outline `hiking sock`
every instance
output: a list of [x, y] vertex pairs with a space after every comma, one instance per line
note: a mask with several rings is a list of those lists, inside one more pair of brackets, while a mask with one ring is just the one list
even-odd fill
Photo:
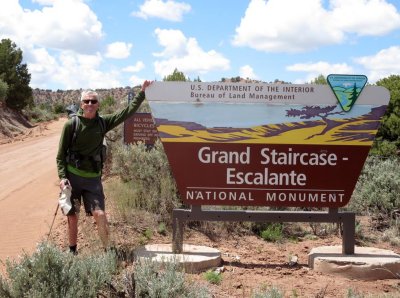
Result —
[[74, 254], [75, 256], [77, 253], [77, 245], [71, 245], [73, 246], [69, 246], [69, 248], [70, 252]]

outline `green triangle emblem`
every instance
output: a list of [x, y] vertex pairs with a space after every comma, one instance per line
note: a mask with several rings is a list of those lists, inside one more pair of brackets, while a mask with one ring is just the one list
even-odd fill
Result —
[[327, 76], [327, 81], [335, 95], [340, 105], [345, 112], [350, 111], [363, 89], [366, 84], [368, 79], [365, 75], [347, 75], [331, 74]]

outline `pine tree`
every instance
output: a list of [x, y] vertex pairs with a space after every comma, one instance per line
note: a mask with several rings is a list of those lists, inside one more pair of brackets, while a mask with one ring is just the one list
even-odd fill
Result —
[[382, 86], [388, 89], [390, 93], [390, 101], [387, 108], [386, 112], [382, 120], [382, 123], [378, 131], [377, 136], [382, 138], [385, 140], [395, 143], [398, 149], [400, 149], [400, 75], [392, 75], [388, 77], [380, 80], [375, 83], [379, 86]]
[[29, 85], [31, 77], [26, 64], [22, 63], [23, 57], [22, 49], [17, 48], [16, 44], [9, 39], [2, 39], [0, 43], [0, 79], [7, 84], [6, 104], [9, 107], [20, 111], [28, 105], [33, 103], [32, 89]]
[[326, 85], [327, 83], [327, 81], [324, 75], [321, 74], [313, 80], [312, 79], [311, 84], [317, 84]]
[[172, 74], [168, 75], [169, 76], [164, 77], [163, 81], [189, 81], [185, 76], [183, 72], [178, 71], [177, 68], [175, 68]]

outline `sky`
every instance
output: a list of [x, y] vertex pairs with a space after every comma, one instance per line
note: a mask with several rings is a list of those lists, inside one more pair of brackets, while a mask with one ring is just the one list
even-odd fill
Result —
[[367, 76], [369, 84], [400, 72], [400, 0], [197, 0], [138, 0], [0, 0], [0, 39], [9, 38], [21, 49], [31, 77], [30, 86], [34, 88], [57, 90], [88, 88], [94, 89], [133, 86], [139, 85], [145, 80], [161, 80], [176, 68], [192, 80], [199, 78], [204, 82], [219, 81], [223, 78], [240, 77], [269, 82], [280, 80], [293, 83], [308, 83], [320, 75], [337, 74], [362, 74]]

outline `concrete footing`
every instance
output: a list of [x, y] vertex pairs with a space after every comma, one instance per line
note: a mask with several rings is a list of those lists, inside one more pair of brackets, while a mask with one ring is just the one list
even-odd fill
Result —
[[355, 247], [355, 253], [351, 255], [342, 254], [342, 246], [323, 246], [312, 249], [309, 255], [308, 266], [316, 271], [324, 273], [335, 274], [352, 279], [367, 280], [392, 279], [400, 278], [400, 256], [392, 251], [370, 247]]
[[139, 261], [145, 259], [149, 259], [155, 262], [176, 262], [183, 266], [185, 272], [190, 273], [200, 272], [214, 267], [218, 267], [221, 263], [221, 254], [219, 250], [210, 247], [193, 245], [183, 244], [183, 254], [176, 254], [172, 253], [172, 244], [152, 244], [140, 247], [134, 251], [135, 260]]

